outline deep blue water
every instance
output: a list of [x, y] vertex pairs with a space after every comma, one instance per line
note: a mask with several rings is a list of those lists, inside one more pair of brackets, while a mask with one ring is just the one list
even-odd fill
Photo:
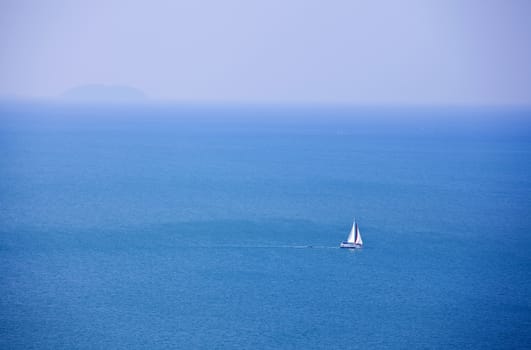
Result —
[[[531, 111], [524, 110], [396, 108], [210, 107], [143, 106], [131, 107], [87, 107], [40, 104], [3, 104], [0, 115], [0, 348], [9, 349], [158, 349], [357, 349], [400, 348], [507, 349], [528, 348], [531, 343]], [[338, 250], [338, 243], [346, 237], [354, 216], [358, 219], [365, 244], [361, 251]]]

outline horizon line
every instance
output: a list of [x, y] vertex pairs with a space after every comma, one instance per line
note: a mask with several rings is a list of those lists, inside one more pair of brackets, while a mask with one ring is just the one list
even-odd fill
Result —
[[70, 106], [125, 106], [193, 106], [216, 107], [302, 107], [331, 108], [462, 108], [466, 109], [471, 108], [502, 108], [531, 109], [531, 103], [477, 103], [463, 102], [445, 103], [435, 102], [431, 103], [425, 102], [361, 102], [312, 100], [230, 100], [202, 99], [184, 99], [154, 98], [114, 100], [82, 99], [70, 99], [59, 96], [12, 96], [0, 95], [0, 103], [28, 103], [32, 104], [39, 103]]

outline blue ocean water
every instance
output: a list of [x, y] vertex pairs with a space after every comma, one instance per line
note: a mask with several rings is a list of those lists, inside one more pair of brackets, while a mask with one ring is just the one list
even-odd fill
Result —
[[[498, 349], [528, 348], [531, 343], [531, 111], [518, 109], [269, 107], [117, 106], [66, 106], [43, 104], [3, 104], [0, 109], [0, 347], [6, 349], [158, 349], [376, 349], [417, 348]], [[366, 246], [353, 252], [336, 248], [349, 230], [356, 216]]]

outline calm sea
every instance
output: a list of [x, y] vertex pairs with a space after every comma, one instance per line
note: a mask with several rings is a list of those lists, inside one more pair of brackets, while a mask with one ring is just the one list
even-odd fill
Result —
[[[0, 110], [0, 348], [9, 349], [514, 349], [531, 347], [531, 112], [525, 109], [288, 107], [261, 106], [71, 106], [3, 103]], [[346, 237], [355, 216], [366, 246], [355, 252], [336, 248]]]

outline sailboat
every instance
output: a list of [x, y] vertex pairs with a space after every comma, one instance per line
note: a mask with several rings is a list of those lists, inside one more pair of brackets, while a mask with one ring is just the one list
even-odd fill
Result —
[[340, 248], [349, 248], [353, 249], [362, 247], [363, 243], [360, 233], [358, 225], [355, 220], [354, 220], [352, 228], [347, 238], [347, 240], [340, 243]]

